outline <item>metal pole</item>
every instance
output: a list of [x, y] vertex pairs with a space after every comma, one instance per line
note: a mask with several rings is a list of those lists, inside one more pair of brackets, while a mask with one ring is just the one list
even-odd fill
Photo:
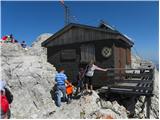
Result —
[[70, 13], [68, 6], [67, 8], [67, 24], [71, 23], [70, 22], [70, 14], [69, 11]]
[[65, 25], [69, 24], [70, 22], [70, 17], [69, 10], [68, 6], [63, 3], [65, 2], [61, 2], [62, 6], [63, 4], [64, 10], [64, 21]]
[[69, 24], [69, 8], [65, 5], [63, 3], [64, 9], [64, 19], [65, 25]]
[[150, 96], [146, 96], [147, 98], [147, 112], [146, 110], [147, 114], [147, 118], [149, 119], [150, 118], [150, 114], [151, 104], [151, 97]]
[[65, 8], [64, 13], [64, 20], [65, 18], [64, 22], [65, 20], [65, 25], [69, 24], [68, 23], [67, 18], [68, 14], [67, 16], [67, 9], [68, 9], [66, 5], [64, 5], [64, 10]]

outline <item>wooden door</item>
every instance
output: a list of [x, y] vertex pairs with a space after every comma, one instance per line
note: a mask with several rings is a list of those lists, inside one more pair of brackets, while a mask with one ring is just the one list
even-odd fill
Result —
[[[114, 67], [117, 68], [125, 68], [126, 60], [126, 58], [125, 49], [119, 47], [115, 47], [114, 45], [114, 65], [115, 63]], [[115, 73], [116, 76], [114, 77], [117, 79], [119, 79], [122, 73], [123, 75], [124, 71], [125, 70], [119, 69], [115, 69], [114, 73]]]

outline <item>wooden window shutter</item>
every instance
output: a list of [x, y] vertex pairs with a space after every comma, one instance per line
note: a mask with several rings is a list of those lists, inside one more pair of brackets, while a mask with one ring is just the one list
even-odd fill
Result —
[[90, 62], [91, 60], [95, 60], [95, 46], [92, 44], [85, 44], [87, 45], [82, 45], [81, 48], [81, 62]]

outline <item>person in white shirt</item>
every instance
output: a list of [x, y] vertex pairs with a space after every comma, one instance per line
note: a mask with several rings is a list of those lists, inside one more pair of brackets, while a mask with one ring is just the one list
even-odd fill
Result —
[[85, 79], [84, 83], [86, 88], [86, 91], [89, 92], [89, 90], [88, 86], [90, 86], [91, 93], [90, 91], [91, 95], [92, 93], [93, 88], [92, 81], [92, 80], [94, 73], [95, 70], [103, 71], [107, 71], [109, 69], [104, 69], [99, 67], [94, 64], [95, 63], [92, 59], [88, 65], [87, 64], [85, 75]]

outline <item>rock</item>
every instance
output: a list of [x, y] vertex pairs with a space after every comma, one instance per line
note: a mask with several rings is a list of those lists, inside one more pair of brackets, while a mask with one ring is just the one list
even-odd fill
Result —
[[107, 109], [105, 108], [111, 109], [112, 107], [112, 103], [109, 101], [105, 101], [101, 99], [101, 104], [102, 108], [104, 108]]
[[54, 78], [56, 71], [53, 65], [47, 63], [47, 58], [46, 60], [41, 56], [46, 56], [46, 54], [42, 53], [40, 57], [35, 50], [32, 51], [32, 55], [27, 52], [31, 52], [22, 48], [19, 44], [5, 43], [6, 44], [1, 44], [1, 66], [2, 66], [1, 70], [2, 74], [1, 78], [5, 80], [6, 80], [7, 84], [10, 88], [14, 98], [13, 102], [11, 106], [11, 118], [48, 118], [48, 116], [47, 115], [55, 109], [55, 105], [54, 102], [51, 97], [50, 92], [54, 84]]
[[[105, 109], [101, 106], [100, 102], [100, 98], [99, 97], [95, 91], [94, 90], [92, 95], [90, 95], [82, 96], [80, 99], [72, 100], [73, 101], [69, 104], [67, 104], [63, 103], [60, 109], [59, 107], [55, 112], [54, 111], [53, 118], [57, 119], [56, 118], [62, 119], [66, 118], [73, 119], [88, 119], [105, 118], [109, 117], [118, 118], [127, 118], [127, 116], [126, 109], [118, 104], [117, 102], [116, 105], [117, 106], [119, 107], [115, 112], [114, 107], [110, 108], [105, 108]], [[113, 103], [109, 103], [108, 101], [106, 102], [113, 105], [110, 106], [114, 106]]]
[[37, 38], [33, 43], [31, 46], [32, 46], [29, 50], [29, 52], [28, 52], [30, 55], [35, 54], [33, 55], [41, 56], [41, 55], [46, 58], [43, 60], [46, 60], [47, 49], [43, 47], [41, 47], [41, 43], [45, 41], [47, 39], [53, 35], [50, 33], [45, 33], [43, 34], [42, 34], [39, 36]]

